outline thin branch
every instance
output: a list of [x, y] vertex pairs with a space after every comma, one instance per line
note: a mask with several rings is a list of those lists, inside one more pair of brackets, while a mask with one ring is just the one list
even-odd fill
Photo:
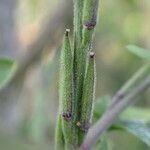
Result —
[[136, 96], [146, 90], [150, 85], [150, 76], [148, 75], [142, 82], [140, 85], [135, 88], [132, 92], [125, 96], [122, 100], [115, 104], [111, 110], [108, 109], [101, 119], [90, 129], [87, 135], [87, 136], [84, 141], [80, 148], [82, 149], [80, 150], [90, 150], [92, 146], [97, 140], [99, 136], [101, 136], [102, 133], [111, 126], [114, 121], [121, 112], [128, 106], [132, 103], [133, 103], [135, 96]]
[[114, 106], [121, 100], [135, 87], [139, 84], [140, 84], [140, 83], [150, 72], [150, 64], [148, 64], [143, 66], [138, 70], [138, 71], [134, 73], [132, 77], [124, 84], [114, 97], [113, 96], [112, 102], [109, 108], [108, 109], [114, 108], [112, 107]]

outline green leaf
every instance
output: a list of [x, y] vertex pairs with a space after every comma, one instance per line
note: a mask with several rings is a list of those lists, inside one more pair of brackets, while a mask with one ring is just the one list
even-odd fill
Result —
[[109, 140], [106, 132], [105, 134], [103, 134], [97, 142], [95, 146], [95, 150], [108, 150], [109, 148]]
[[94, 117], [95, 119], [99, 119], [103, 114], [105, 112], [109, 105], [111, 100], [110, 96], [106, 95], [101, 97], [97, 100], [96, 101], [94, 105], [94, 111], [93, 114], [94, 112]]
[[126, 120], [124, 119], [133, 120], [137, 120], [150, 121], [150, 109], [135, 107], [131, 107], [127, 109], [120, 115], [120, 118]]
[[118, 120], [111, 126], [110, 130], [118, 130], [122, 129], [121, 130], [123, 129], [121, 123], [120, 125], [120, 120], [124, 120], [133, 121], [137, 120], [140, 121], [150, 122], [150, 110], [145, 108], [133, 107], [131, 107], [125, 110], [125, 111], [121, 113]]
[[141, 58], [146, 59], [144, 60], [149, 60], [150, 62], [150, 51], [139, 47], [134, 45], [128, 45], [127, 48], [129, 51], [138, 56]]
[[142, 121], [132, 121], [124, 120], [126, 121], [122, 121], [120, 122], [123, 128], [124, 129], [128, 132], [132, 134], [138, 138], [149, 146], [150, 146], [150, 122]]
[[6, 58], [0, 58], [0, 89], [1, 89], [5, 86], [6, 86], [13, 76], [15, 72], [17, 67], [16, 62], [10, 59]]

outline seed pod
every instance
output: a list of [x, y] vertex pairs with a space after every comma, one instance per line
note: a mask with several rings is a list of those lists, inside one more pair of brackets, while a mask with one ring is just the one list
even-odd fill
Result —
[[74, 6], [74, 22], [73, 20], [74, 24], [74, 45], [76, 50], [80, 47], [82, 35], [82, 27], [83, 29], [82, 24], [82, 18], [83, 4], [84, 0], [73, 0]]
[[73, 124], [73, 103], [73, 60], [71, 48], [69, 38], [69, 31], [70, 30], [66, 29], [61, 53], [60, 64], [60, 99], [61, 105], [60, 103], [60, 108], [62, 119], [62, 128], [64, 137], [65, 149], [66, 150], [74, 149], [76, 147], [77, 143], [75, 142], [76, 140], [75, 127]]
[[93, 35], [94, 29], [96, 25], [97, 21], [97, 17], [98, 11], [99, 0], [85, 0], [84, 4], [83, 13], [83, 30], [82, 34], [83, 32], [82, 36], [83, 38], [82, 45], [87, 45], [87, 44], [92, 42]]
[[83, 89], [82, 102], [81, 116], [80, 120], [80, 124], [81, 124], [80, 128], [83, 132], [87, 132], [89, 128], [91, 121], [92, 117], [92, 113], [93, 101], [95, 97], [95, 81], [96, 77], [95, 64], [95, 56], [94, 52], [90, 52], [89, 56], [89, 60], [87, 66], [86, 74], [85, 76]]
[[71, 119], [72, 109], [72, 82], [73, 72], [72, 57], [72, 53], [69, 39], [68, 35], [69, 33], [69, 29], [66, 29], [66, 30], [63, 42], [61, 54], [60, 61], [60, 77], [59, 92], [59, 97], [61, 105], [60, 110], [64, 119], [66, 120], [70, 120]]

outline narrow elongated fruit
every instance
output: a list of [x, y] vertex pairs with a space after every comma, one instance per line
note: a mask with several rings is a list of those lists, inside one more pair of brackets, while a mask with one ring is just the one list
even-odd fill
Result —
[[82, 23], [82, 18], [83, 8], [83, 4], [84, 0], [73, 0], [74, 4], [74, 43], [75, 41], [74, 46], [74, 47], [77, 51], [79, 47], [80, 47], [82, 35], [82, 26], [83, 28]]
[[73, 107], [74, 109], [73, 102], [73, 59], [72, 52], [69, 39], [69, 29], [66, 29], [66, 31], [64, 37], [63, 43], [60, 60], [60, 91], [59, 95], [60, 101], [60, 111], [62, 118], [62, 127], [65, 144], [65, 150], [75, 149], [74, 148], [76, 143], [75, 140], [75, 135], [72, 133], [76, 133], [74, 131], [75, 126], [73, 126]]
[[95, 56], [94, 52], [90, 52], [89, 56], [89, 60], [87, 64], [87, 68], [85, 77], [84, 82], [83, 91], [82, 100], [82, 104], [81, 115], [80, 122], [78, 124], [82, 132], [80, 138], [83, 138], [85, 133], [88, 131], [91, 121], [92, 117], [92, 110], [94, 98], [95, 92], [95, 82], [96, 78], [95, 63]]
[[99, 0], [85, 0], [83, 10], [83, 25], [82, 38], [83, 36], [82, 41], [82, 45], [85, 47], [87, 47], [87, 44], [91, 44], [93, 37], [94, 29], [97, 23], [97, 18], [98, 10]]
[[72, 57], [72, 53], [69, 39], [68, 35], [69, 33], [69, 29], [66, 29], [66, 31], [64, 37], [62, 48], [60, 59], [60, 76], [59, 95], [60, 104], [61, 104], [60, 110], [64, 119], [69, 121], [71, 119], [72, 111], [72, 95], [73, 87], [72, 83], [73, 77], [73, 72]]

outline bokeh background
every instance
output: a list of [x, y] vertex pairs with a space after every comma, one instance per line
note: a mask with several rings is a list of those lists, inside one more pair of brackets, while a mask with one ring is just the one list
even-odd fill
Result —
[[[54, 142], [54, 133], [56, 125], [56, 117], [58, 106], [58, 85], [59, 63], [59, 57], [62, 39], [65, 28], [70, 28], [72, 34], [73, 24], [73, 10], [72, 1], [68, 0], [11, 0], [0, 0], [0, 55], [1, 57], [5, 56], [13, 58], [18, 62], [19, 69], [14, 77], [7, 87], [0, 92], [0, 150], [42, 150], [53, 150]], [[142, 66], [145, 62], [127, 51], [126, 46], [129, 44], [134, 44], [150, 50], [150, 0], [103, 0], [100, 2], [99, 21], [96, 32], [93, 49], [96, 51], [97, 73], [97, 88], [96, 97], [98, 98], [104, 95], [108, 95], [113, 96], [115, 93], [121, 86], [138, 68]], [[135, 137], [123, 132], [119, 131], [110, 133], [109, 138], [112, 150], [149, 150], [149, 148]], [[139, 107], [150, 107], [150, 90], [149, 90], [137, 98], [141, 100], [135, 104]]]

